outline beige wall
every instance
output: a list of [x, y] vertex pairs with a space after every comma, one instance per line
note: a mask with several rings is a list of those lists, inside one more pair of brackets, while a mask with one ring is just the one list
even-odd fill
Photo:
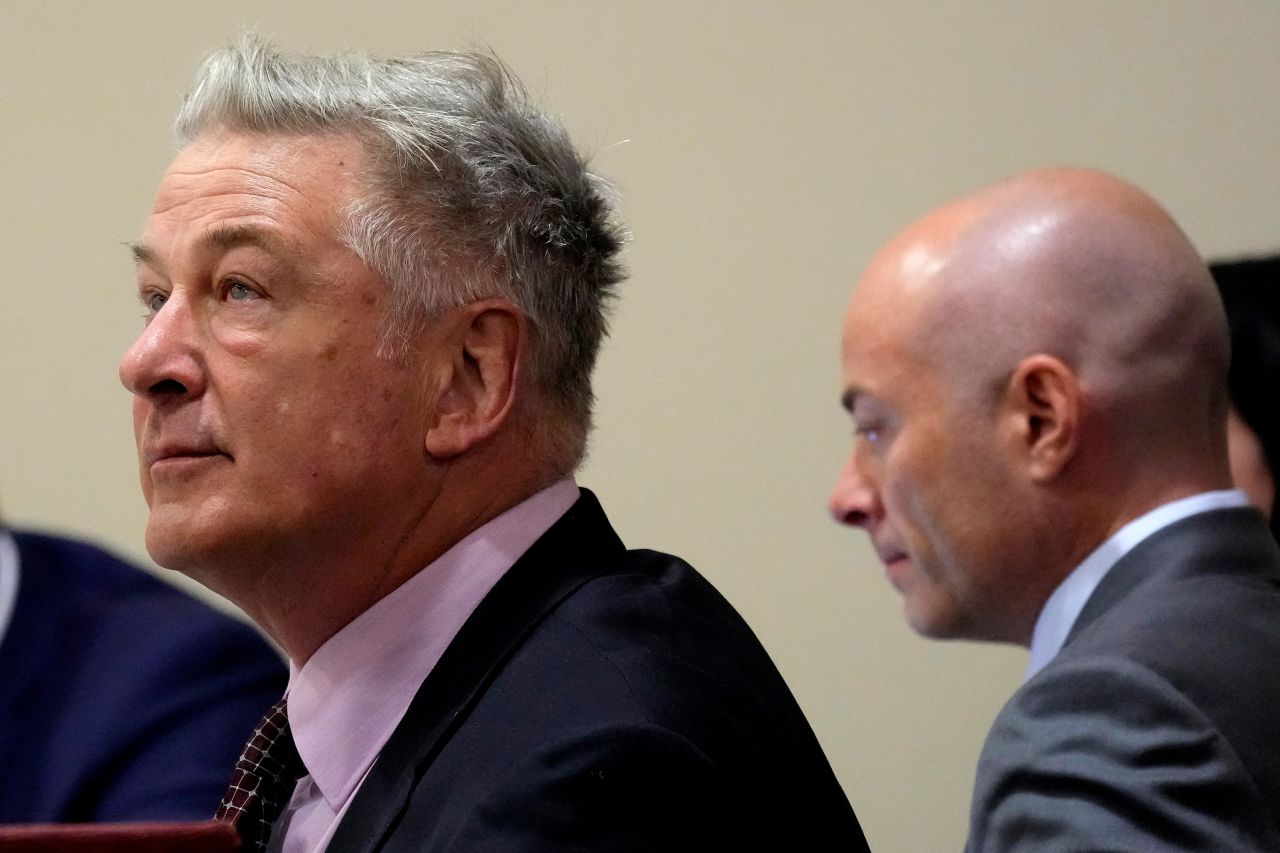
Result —
[[141, 560], [144, 508], [136, 487], [126, 395], [116, 379], [116, 360], [141, 324], [124, 242], [137, 235], [168, 151], [167, 122], [200, 56], [249, 25], [301, 51], [364, 48], [385, 54], [487, 43], [509, 61], [621, 188], [632, 272], [599, 373], [599, 427], [583, 482], [599, 492], [627, 542], [682, 553], [710, 576], [756, 628], [807, 711], [877, 851], [957, 850], [963, 837], [972, 768], [985, 728], [1018, 679], [1023, 657], [1017, 650], [924, 642], [910, 633], [863, 537], [828, 521], [824, 500], [847, 447], [849, 427], [837, 404], [837, 334], [848, 287], [879, 242], [933, 204], [1027, 166], [1075, 162], [1112, 169], [1149, 189], [1169, 206], [1206, 254], [1280, 247], [1280, 6], [1269, 2], [708, 3], [418, 2], [351, 4], [308, 2], [4, 2], [0, 3], [4, 276], [0, 331], [0, 502], [11, 521], [85, 533]]

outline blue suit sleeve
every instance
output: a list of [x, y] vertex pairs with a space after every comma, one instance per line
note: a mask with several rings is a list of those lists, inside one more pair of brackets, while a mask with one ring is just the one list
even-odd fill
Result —
[[[258, 719], [283, 692], [286, 674], [280, 657], [249, 627], [216, 613], [189, 599], [173, 599], [116, 609], [109, 626], [96, 639], [109, 648], [134, 649], [108, 666], [95, 667], [94, 677], [76, 680], [66, 701], [81, 705], [78, 740], [99, 747], [71, 810], [78, 819], [105, 821], [202, 819], [212, 817], [232, 773], [235, 760]], [[153, 603], [163, 607], [165, 612], [154, 612]], [[159, 622], [169, 627], [157, 631]]]

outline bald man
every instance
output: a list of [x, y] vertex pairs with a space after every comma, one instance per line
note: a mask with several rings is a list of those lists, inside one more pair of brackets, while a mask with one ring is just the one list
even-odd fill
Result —
[[977, 768], [969, 851], [1199, 850], [1210, 851], [1280, 850], [1280, 554], [1260, 514], [1230, 484], [1225, 435], [1228, 340], [1224, 315], [1205, 265], [1168, 213], [1140, 190], [1111, 176], [1080, 170], [1043, 170], [1019, 176], [936, 211], [905, 231], [878, 254], [852, 296], [843, 337], [844, 403], [856, 424], [853, 449], [830, 502], [837, 520], [866, 530], [913, 628], [925, 636], [1011, 642], [1030, 647], [1027, 681], [998, 715]]

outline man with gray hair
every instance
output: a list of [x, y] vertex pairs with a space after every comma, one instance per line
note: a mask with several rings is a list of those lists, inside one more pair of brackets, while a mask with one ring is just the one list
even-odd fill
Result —
[[608, 195], [555, 124], [533, 108], [503, 66], [484, 56], [439, 53], [402, 61], [282, 56], [250, 37], [208, 59], [176, 122], [182, 148], [163, 178], [143, 238], [133, 246], [147, 326], [121, 362], [121, 379], [132, 392], [142, 487], [150, 509], [146, 545], [159, 564], [183, 571], [238, 604], [286, 650], [292, 665], [287, 698], [269, 712], [238, 765], [218, 817], [235, 822], [250, 850], [548, 850], [867, 849], [857, 822], [806, 721], [763, 649], [731, 607], [690, 566], [666, 554], [625, 550], [593, 496], [573, 483], [591, 421], [591, 369], [605, 329], [605, 307], [621, 275]]
[[852, 453], [830, 501], [837, 520], [866, 530], [913, 627], [925, 636], [1011, 642], [1031, 648], [1026, 682], [995, 720], [977, 768], [969, 851], [1280, 851], [1280, 666], [1280, 554], [1261, 515], [1231, 485], [1226, 444], [1228, 339], [1224, 312], [1206, 267], [1171, 217], [1141, 190], [1112, 176], [1080, 169], [1046, 169], [1023, 174], [937, 210], [903, 232], [877, 255], [851, 298], [843, 332], [844, 402], [856, 423]]

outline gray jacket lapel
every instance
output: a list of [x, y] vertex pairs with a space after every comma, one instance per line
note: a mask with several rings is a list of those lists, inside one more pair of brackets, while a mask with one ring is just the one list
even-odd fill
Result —
[[[1093, 592], [1067, 636], [1064, 648], [1118, 602], [1142, 586], [1197, 574], [1257, 574], [1260, 566], [1268, 566], [1273, 575], [1280, 564], [1280, 551], [1260, 513], [1252, 508], [1234, 508], [1200, 513], [1169, 525], [1140, 543], [1116, 563]], [[1151, 606], [1159, 606], [1157, 596]]]

